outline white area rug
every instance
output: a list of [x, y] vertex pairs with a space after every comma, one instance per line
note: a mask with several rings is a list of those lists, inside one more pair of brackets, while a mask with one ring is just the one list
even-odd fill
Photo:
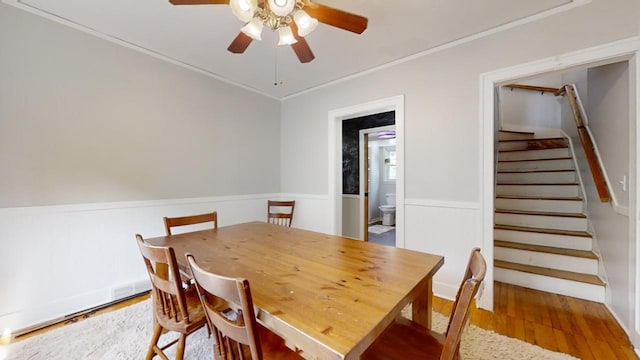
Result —
[[376, 234], [381, 234], [392, 230], [396, 227], [391, 226], [381, 225], [373, 225], [368, 227], [368, 232], [370, 232]]
[[[144, 359], [152, 331], [151, 304], [149, 300], [122, 309], [100, 315], [38, 335], [4, 347], [0, 347], [0, 360], [45, 360], [71, 360], [75, 359], [108, 360], [117, 360]], [[461, 353], [463, 359], [514, 359], [559, 360], [576, 359], [568, 355], [549, 351], [516, 339], [510, 338], [470, 325], [462, 338]], [[206, 329], [203, 328], [187, 338], [185, 360], [203, 360], [212, 359], [212, 339], [208, 338]], [[446, 327], [447, 318], [434, 311], [433, 328], [441, 333]], [[174, 345], [167, 354], [171, 359], [174, 355]], [[162, 336], [168, 341], [172, 334], [167, 334]]]

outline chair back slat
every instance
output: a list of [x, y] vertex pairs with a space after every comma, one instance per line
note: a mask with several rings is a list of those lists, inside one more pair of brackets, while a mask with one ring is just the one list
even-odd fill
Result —
[[[252, 359], [261, 360], [263, 356], [259, 338], [258, 327], [248, 280], [227, 277], [207, 272], [198, 266], [192, 254], [186, 254], [187, 259], [196, 284], [196, 288], [204, 308], [210, 328], [214, 330], [216, 337], [216, 346], [217, 356], [223, 359], [233, 358], [233, 354], [236, 350], [232, 348], [232, 344], [229, 339], [239, 344], [244, 344], [249, 347]], [[230, 316], [229, 303], [237, 307], [232, 317]], [[238, 346], [238, 352], [241, 359], [243, 355], [242, 348]]]
[[145, 243], [140, 235], [136, 235], [137, 242], [139, 247], [152, 284], [152, 291], [154, 298], [154, 306], [160, 307], [159, 311], [178, 322], [190, 322], [185, 296], [182, 287], [180, 274], [175, 256], [174, 250], [169, 247], [163, 247], [153, 246]]
[[470, 310], [473, 299], [477, 294], [486, 273], [486, 263], [478, 248], [474, 248], [471, 253], [467, 268], [453, 305], [452, 311], [446, 333], [440, 360], [451, 360], [455, 359], [458, 353], [462, 333], [470, 314]]
[[214, 212], [202, 214], [186, 216], [178, 217], [163, 217], [165, 229], [167, 236], [173, 235], [171, 229], [175, 227], [198, 224], [210, 222], [213, 222], [213, 228], [218, 229], [217, 212]]
[[295, 201], [280, 201], [268, 200], [268, 222], [274, 224], [282, 226], [291, 227], [294, 211], [295, 205]]

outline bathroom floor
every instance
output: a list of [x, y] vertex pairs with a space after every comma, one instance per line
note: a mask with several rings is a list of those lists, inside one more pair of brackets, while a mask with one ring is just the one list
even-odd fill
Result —
[[[395, 246], [396, 231], [395, 228], [391, 230], [380, 234], [369, 232], [368, 237], [369, 242], [390, 246]], [[369, 225], [381, 225], [382, 223], [380, 221]]]

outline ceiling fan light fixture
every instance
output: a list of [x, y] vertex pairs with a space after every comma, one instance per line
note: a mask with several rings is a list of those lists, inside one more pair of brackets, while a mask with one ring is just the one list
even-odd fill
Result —
[[290, 14], [293, 10], [296, 4], [296, 0], [268, 0], [268, 6], [271, 11], [278, 16], [284, 17]]
[[293, 18], [298, 28], [298, 35], [304, 37], [310, 33], [316, 28], [318, 24], [318, 20], [308, 15], [304, 10], [300, 9], [294, 13]]
[[264, 24], [260, 18], [256, 17], [257, 18], [254, 18], [248, 23], [243, 27], [241, 29], [242, 32], [248, 36], [255, 40], [261, 40], [261, 35]]
[[296, 43], [297, 43], [297, 41], [294, 36], [291, 27], [287, 26], [283, 26], [278, 29], [279, 33], [279, 40], [278, 44], [279, 46], [286, 45], [290, 45]]
[[231, 8], [233, 14], [241, 21], [245, 23], [251, 21], [257, 9], [257, 0], [230, 0], [229, 5]]

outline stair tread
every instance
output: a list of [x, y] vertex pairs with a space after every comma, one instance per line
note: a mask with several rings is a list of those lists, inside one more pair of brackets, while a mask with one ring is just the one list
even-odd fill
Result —
[[572, 236], [592, 238], [592, 234], [588, 232], [584, 231], [560, 230], [556, 229], [538, 228], [510, 225], [495, 224], [493, 229], [504, 230], [509, 230], [526, 232], [530, 232], [548, 234], [557, 235]]
[[518, 271], [545, 276], [558, 278], [600, 286], [604, 286], [605, 282], [596, 275], [585, 274], [547, 268], [521, 264], [498, 260], [494, 260], [494, 266], [500, 268]]
[[543, 216], [561, 217], [570, 218], [587, 218], [587, 215], [583, 213], [570, 213], [552, 212], [538, 211], [520, 210], [500, 209], [496, 209], [494, 213], [505, 213], [522, 215]]
[[507, 133], [521, 134], [534, 135], [535, 133], [535, 132], [520, 130], [506, 130], [502, 129], [497, 131], [500, 131], [498, 132]]
[[544, 158], [530, 159], [510, 160], [498, 160], [498, 162], [510, 162], [508, 163], [517, 162], [525, 162], [540, 161], [544, 161], [563, 160], [572, 160], [572, 157], [555, 157], [553, 158]]
[[500, 199], [527, 200], [560, 201], [582, 201], [583, 199], [579, 197], [560, 197], [540, 196], [536, 196], [514, 195], [496, 195], [496, 199]]
[[494, 245], [500, 247], [521, 250], [560, 255], [580, 258], [591, 259], [598, 259], [598, 257], [593, 251], [562, 248], [546, 246], [528, 244], [498, 240], [494, 240]]
[[575, 169], [550, 169], [546, 170], [542, 169], [530, 169], [532, 170], [526, 169], [528, 170], [500, 170], [496, 172], [499, 173], [517, 173], [521, 174], [532, 173], [542, 173], [547, 172], [551, 173], [566, 172], [575, 172]]
[[538, 186], [577, 186], [580, 184], [577, 182], [565, 182], [557, 183], [559, 182], [549, 183], [537, 183], [517, 182], [499, 182], [501, 183], [496, 183], [496, 185], [519, 186], [529, 186], [533, 185]]
[[536, 151], [549, 150], [564, 149], [568, 149], [568, 145], [564, 145], [562, 146], [553, 147], [547, 148], [540, 148], [524, 149], [504, 150], [499, 150], [499, 153], [506, 153], [523, 152]]
[[530, 141], [535, 141], [554, 140], [563, 140], [566, 138], [560, 137], [545, 137], [543, 138], [539, 138], [519, 139], [505, 139], [499, 140], [499, 142], [503, 142]]

